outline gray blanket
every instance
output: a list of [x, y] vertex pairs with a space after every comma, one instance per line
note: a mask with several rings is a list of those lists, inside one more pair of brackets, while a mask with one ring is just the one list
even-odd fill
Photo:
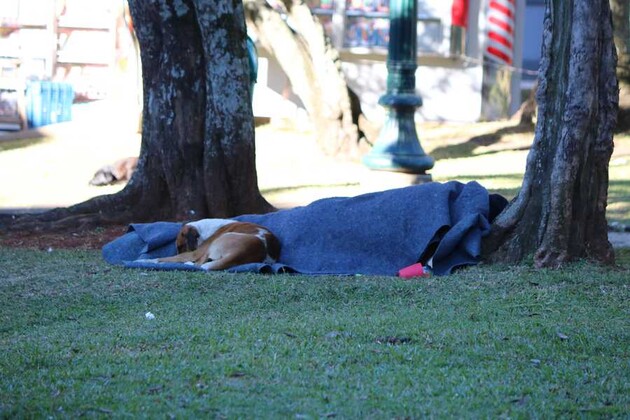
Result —
[[[242, 215], [233, 219], [257, 223], [267, 227], [279, 238], [282, 248], [279, 262], [273, 265], [249, 264], [232, 268], [232, 272], [254, 271], [275, 273], [290, 272], [309, 274], [341, 274], [396, 275], [400, 269], [418, 262], [427, 264], [431, 258], [433, 274], [440, 275], [449, 274], [455, 268], [479, 263], [482, 237], [488, 233], [491, 219], [503, 209], [507, 202], [502, 196], [488, 194], [485, 188], [475, 182], [464, 184], [455, 181], [446, 183], [432, 183], [345, 198], [326, 198], [306, 206], [262, 215]], [[141, 268], [191, 270], [198, 270], [194, 266], [183, 264], [157, 264], [134, 261], [172, 255], [176, 253], [174, 240], [182, 224], [166, 222], [131, 225], [128, 233], [103, 247], [103, 256], [109, 263]]]

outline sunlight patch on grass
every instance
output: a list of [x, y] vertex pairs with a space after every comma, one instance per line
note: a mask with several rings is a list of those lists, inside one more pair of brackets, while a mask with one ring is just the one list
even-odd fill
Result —
[[435, 177], [440, 179], [458, 177], [476, 177], [506, 175], [520, 175], [521, 177], [525, 170], [527, 151], [510, 151], [505, 153], [453, 159], [438, 160], [431, 172]]
[[504, 196], [509, 200], [516, 196], [521, 187], [522, 181], [522, 175], [516, 174], [512, 175], [480, 176], [463, 176], [452, 179], [448, 178], [436, 178], [433, 180], [440, 182], [446, 182], [452, 180], [459, 181], [465, 183], [475, 181], [482, 185], [492, 193], [498, 193]]
[[493, 122], [463, 123], [425, 122], [417, 125], [417, 133], [424, 146], [425, 141], [429, 146], [427, 150], [431, 150], [431, 145], [452, 140], [462, 141], [472, 137], [482, 135], [502, 129], [513, 124], [512, 122], [504, 121], [495, 121]]
[[628, 225], [630, 225], [630, 202], [626, 201], [620, 201], [618, 202], [614, 199], [609, 199], [609, 201], [606, 210], [607, 219], [610, 221], [614, 221]]
[[613, 158], [609, 167], [609, 174], [610, 180], [622, 180], [630, 181], [630, 158]]

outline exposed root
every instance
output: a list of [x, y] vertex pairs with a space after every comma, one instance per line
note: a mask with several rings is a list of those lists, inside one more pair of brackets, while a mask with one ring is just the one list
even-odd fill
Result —
[[126, 189], [116, 194], [99, 196], [67, 208], [57, 208], [41, 213], [32, 214], [4, 215], [0, 218], [0, 229], [6, 232], [19, 231], [42, 232], [56, 232], [72, 230], [79, 230], [101, 226], [128, 224], [133, 221], [144, 221], [147, 216], [133, 210], [130, 204], [134, 195]]
[[541, 248], [534, 254], [534, 264], [536, 268], [552, 268], [556, 269], [561, 267], [567, 263], [570, 262], [571, 258], [566, 250], [552, 250]]

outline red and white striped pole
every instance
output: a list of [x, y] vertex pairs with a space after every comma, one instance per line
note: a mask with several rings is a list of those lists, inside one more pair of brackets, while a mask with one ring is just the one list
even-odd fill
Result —
[[486, 46], [484, 50], [484, 56], [492, 61], [508, 65], [512, 65], [513, 61], [514, 37], [516, 0], [490, 0], [487, 17]]

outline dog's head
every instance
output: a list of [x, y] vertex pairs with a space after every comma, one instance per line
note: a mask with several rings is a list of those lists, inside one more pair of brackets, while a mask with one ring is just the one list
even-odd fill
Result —
[[176, 245], [178, 254], [185, 252], [190, 252], [196, 250], [198, 246], [198, 242], [200, 235], [196, 228], [193, 226], [188, 225], [184, 225], [179, 232], [176, 239]]

